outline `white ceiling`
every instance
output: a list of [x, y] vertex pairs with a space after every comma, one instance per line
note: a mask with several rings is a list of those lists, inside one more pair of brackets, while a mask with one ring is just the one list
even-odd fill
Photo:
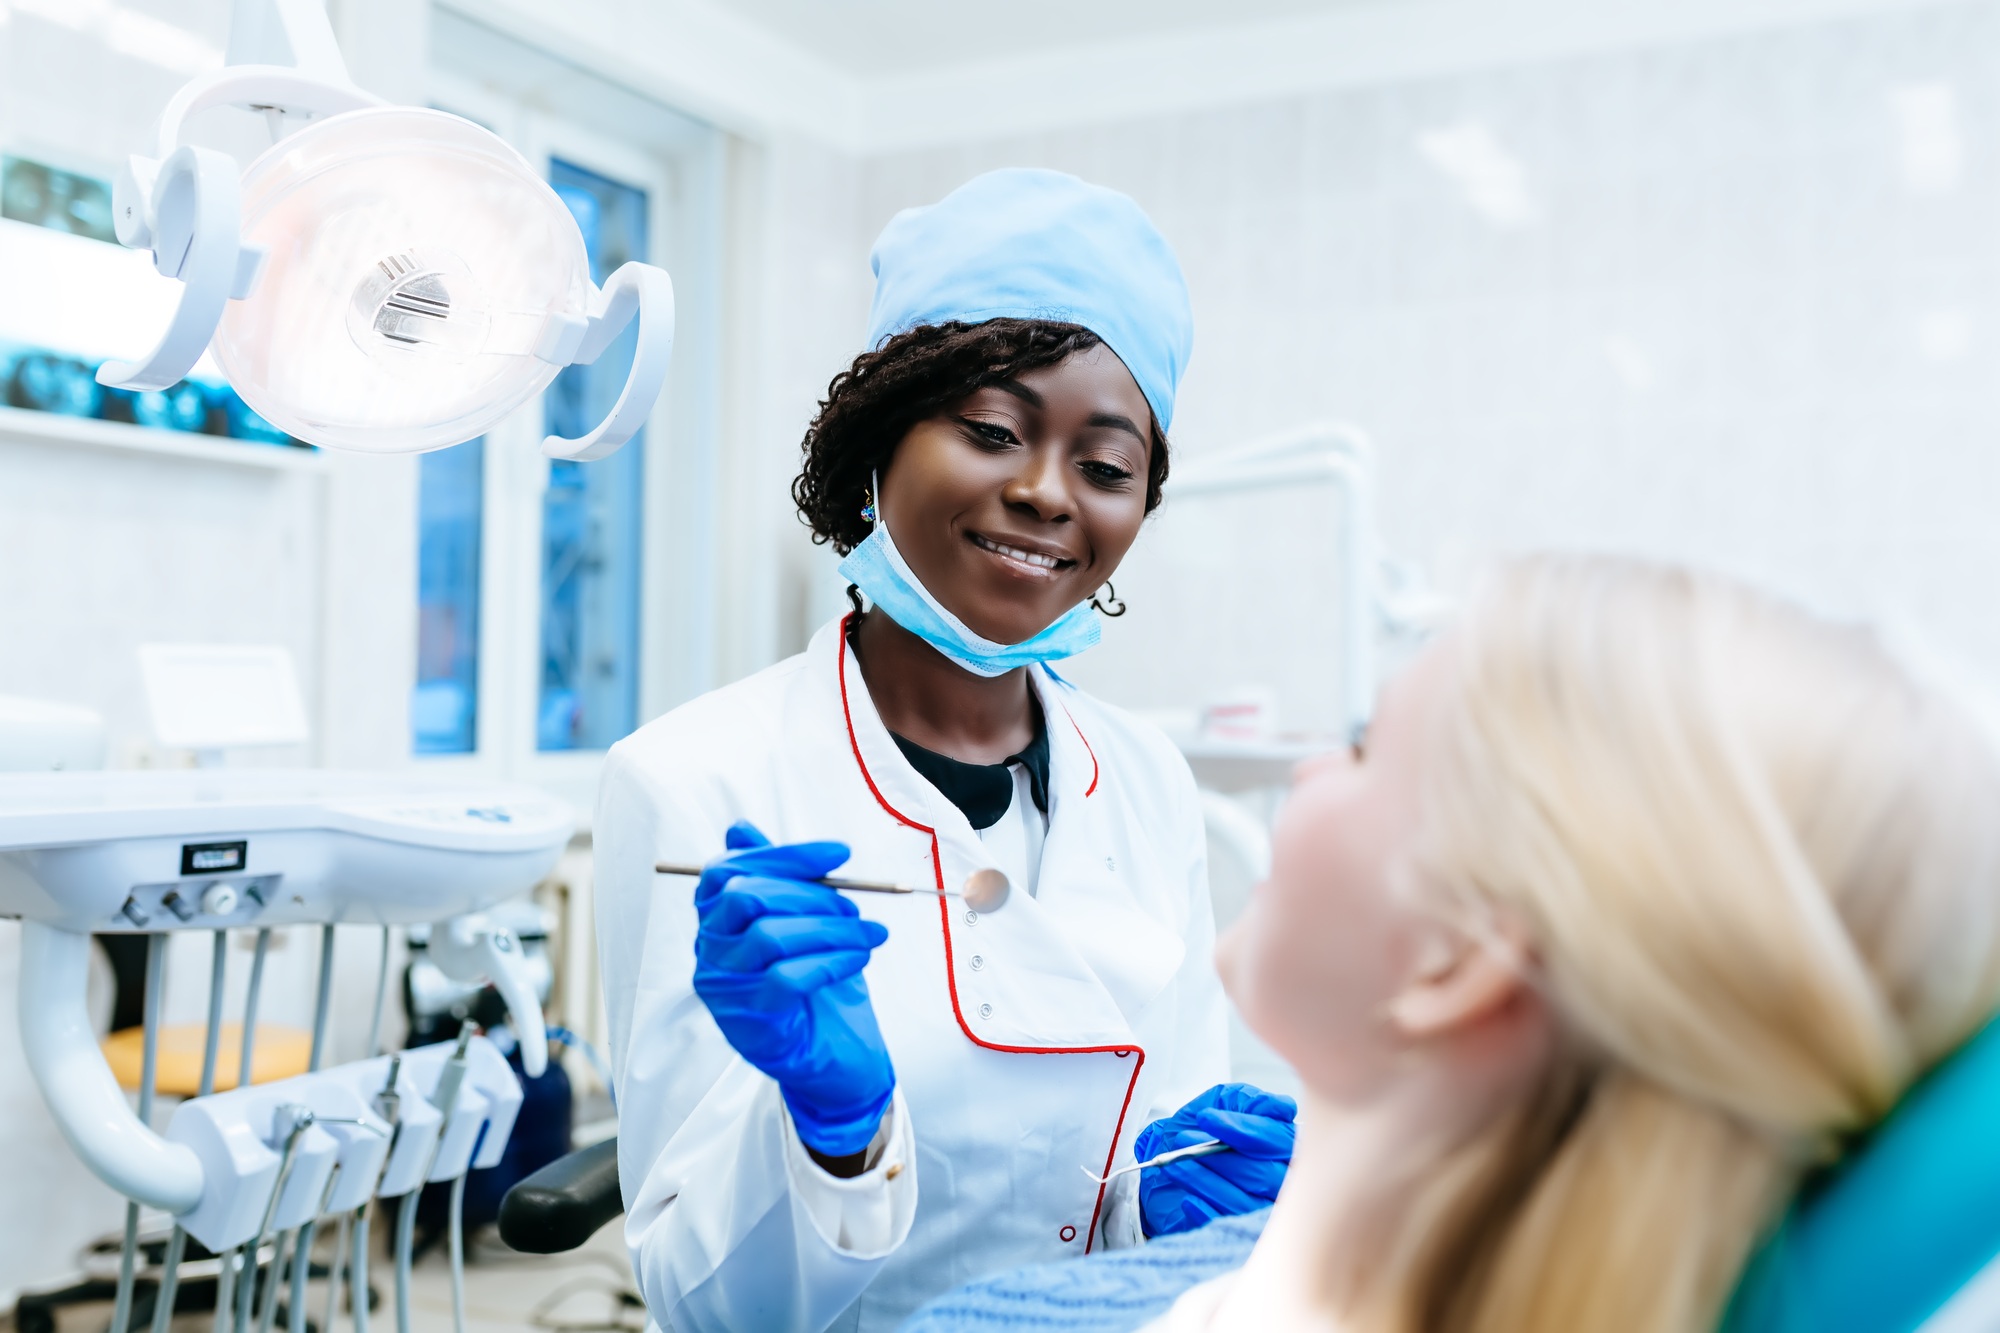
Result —
[[854, 153], [877, 154], [1041, 132], [1059, 127], [1269, 100], [1312, 91], [1568, 57], [1594, 51], [1674, 43], [1883, 9], [1918, 8], [1947, 0], [590, 0], [559, 6], [548, 0], [430, 0], [449, 10], [756, 142], [796, 133]]
[[1125, 36], [1146, 37], [1205, 29], [1234, 29], [1278, 20], [1395, 1], [1391, 0], [726, 0], [731, 13], [849, 73], [866, 76], [917, 73], [946, 66], [965, 65], [1114, 41]]

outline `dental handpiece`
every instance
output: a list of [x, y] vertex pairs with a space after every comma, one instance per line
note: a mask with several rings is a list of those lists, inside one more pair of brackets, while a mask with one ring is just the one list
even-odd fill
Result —
[[466, 1023], [461, 1027], [453, 1052], [441, 1068], [438, 1082], [429, 1101], [448, 1118], [455, 1104], [469, 1066], [467, 1055], [469, 1044], [476, 1031], [474, 1024]]
[[398, 1090], [401, 1053], [391, 1055], [384, 1087], [376, 1093], [373, 1099], [375, 1109], [378, 1115], [393, 1126], [400, 1126], [400, 1094]]
[[[402, 1054], [391, 1054], [385, 1085], [371, 1098], [371, 1107], [377, 1116], [389, 1125], [389, 1145], [377, 1170], [375, 1184], [368, 1193], [372, 1197], [386, 1175], [400, 1139], [402, 1120], [400, 1112], [401, 1098], [398, 1089]], [[360, 1207], [364, 1212], [368, 1204], [364, 1202]]]
[[1209, 1140], [1164, 1152], [1142, 1162], [1137, 1162], [1120, 1167], [1101, 1177], [1086, 1166], [1080, 1168], [1094, 1183], [1105, 1184], [1116, 1177], [1186, 1159], [1203, 1157], [1233, 1150], [1229, 1145], [1218, 1140]]
[[469, 1022], [461, 1027], [452, 1055], [446, 1059], [439, 1073], [438, 1082], [427, 1100], [443, 1115], [437, 1137], [433, 1143], [417, 1188], [427, 1181], [441, 1151], [459, 1093], [469, 1067], [467, 1055], [470, 1041], [477, 1031], [475, 1025]]
[[414, 1225], [419, 1197], [438, 1161], [469, 1066], [467, 1051], [477, 1028], [469, 1022], [461, 1026], [454, 1050], [440, 1069], [437, 1083], [427, 1099], [442, 1115], [437, 1136], [432, 1142], [416, 1184], [403, 1198], [399, 1208], [393, 1250], [395, 1258], [395, 1312], [398, 1333], [412, 1333], [410, 1293], [414, 1242]]
[[[300, 1140], [315, 1121], [315, 1114], [309, 1107], [288, 1103], [278, 1109], [277, 1120], [283, 1137], [279, 1153], [279, 1166], [258, 1226], [252, 1238], [242, 1249], [242, 1267], [238, 1274], [233, 1313], [234, 1333], [245, 1333], [250, 1325], [261, 1249], [271, 1232], [273, 1220], [296, 1164], [296, 1151]], [[266, 1302], [274, 1310], [276, 1284], [276, 1272], [283, 1250], [282, 1238], [270, 1259]], [[219, 1282], [228, 1279], [225, 1271]]]
[[278, 1119], [284, 1126], [278, 1173], [267, 1200], [261, 1221], [249, 1252], [253, 1266], [255, 1252], [269, 1234], [273, 1220], [296, 1163], [296, 1150], [300, 1139], [316, 1120], [314, 1112], [308, 1107], [292, 1105], [279, 1107]]

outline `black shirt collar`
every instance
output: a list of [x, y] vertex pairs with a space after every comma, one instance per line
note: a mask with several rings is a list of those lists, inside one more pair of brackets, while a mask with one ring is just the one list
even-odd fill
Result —
[[1011, 766], [1019, 764], [1027, 774], [1030, 794], [1038, 810], [1047, 813], [1050, 754], [1047, 730], [1037, 709], [1037, 729], [1033, 740], [1022, 750], [996, 765], [973, 764], [928, 749], [891, 732], [895, 743], [916, 770], [965, 815], [974, 830], [982, 830], [998, 823], [1012, 804], [1014, 788]]

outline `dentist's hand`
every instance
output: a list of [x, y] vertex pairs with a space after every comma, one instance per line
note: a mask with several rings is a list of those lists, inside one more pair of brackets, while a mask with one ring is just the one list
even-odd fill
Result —
[[895, 1077], [861, 972], [874, 949], [888, 938], [886, 927], [861, 918], [852, 900], [812, 880], [842, 865], [851, 853], [845, 844], [826, 842], [773, 846], [753, 825], [738, 822], [725, 837], [730, 853], [705, 867], [693, 900], [700, 918], [693, 985], [734, 1050], [777, 1082], [805, 1146], [826, 1157], [850, 1156], [868, 1148], [890, 1103]]
[[1135, 1140], [1135, 1160], [1142, 1161], [1163, 1152], [1215, 1138], [1236, 1151], [1180, 1160], [1140, 1172], [1139, 1194], [1142, 1225], [1148, 1237], [1198, 1229], [1219, 1217], [1256, 1212], [1274, 1202], [1289, 1166], [1295, 1135], [1296, 1102], [1243, 1083], [1217, 1085], [1196, 1097], [1173, 1115], [1150, 1123]]

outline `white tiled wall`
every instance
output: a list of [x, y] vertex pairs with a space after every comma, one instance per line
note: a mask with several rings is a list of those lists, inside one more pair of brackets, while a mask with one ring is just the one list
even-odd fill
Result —
[[761, 254], [761, 336], [748, 380], [755, 405], [754, 425], [743, 441], [760, 459], [754, 498], [764, 537], [781, 555], [775, 655], [797, 652], [818, 623], [845, 602], [832, 593], [831, 553], [811, 545], [790, 501], [788, 488], [799, 467], [801, 438], [833, 376], [850, 363], [864, 338], [872, 281], [866, 258], [872, 232], [861, 229], [860, 172], [852, 158], [810, 142], [788, 137], [769, 147], [761, 167], [767, 186], [764, 206], [769, 228]]
[[[1379, 441], [1383, 540], [1450, 583], [1483, 551], [1560, 543], [1684, 556], [1753, 572], [1824, 604], [1897, 616], [1989, 675], [2000, 674], [2000, 625], [1988, 587], [2000, 564], [2000, 390], [2000, 4], [1978, 0], [1770, 33], [1386, 86], [866, 161], [845, 271], [864, 275], [867, 242], [896, 209], [936, 198], [977, 171], [1008, 164], [1057, 166], [1134, 194], [1177, 246], [1193, 288], [1198, 338], [1173, 435], [1190, 457], [1316, 416], [1357, 421]], [[1324, 722], [1327, 691], [1311, 687], [1332, 606], [1312, 573], [1328, 533], [1292, 514], [1290, 542], [1242, 550], [1240, 518], [1211, 533], [1187, 511], [1181, 560], [1236, 564], [1234, 597], [1181, 596], [1155, 578], [1144, 594], [1176, 604], [1142, 631], [1138, 608], [1075, 673], [1110, 695], [1148, 706], [1179, 704], [1258, 677], [1280, 687], [1293, 722]], [[819, 317], [809, 336], [826, 376], [839, 365]], [[865, 283], [844, 315], [859, 329]], [[836, 262], [815, 233], [817, 263]]]

